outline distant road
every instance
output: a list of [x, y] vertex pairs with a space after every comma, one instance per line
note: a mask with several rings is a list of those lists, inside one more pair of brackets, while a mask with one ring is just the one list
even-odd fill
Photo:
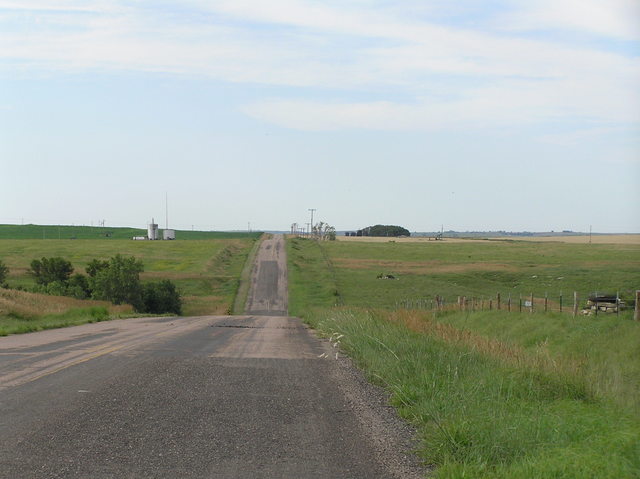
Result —
[[288, 309], [288, 293], [287, 270], [285, 243], [283, 235], [274, 235], [271, 239], [263, 240], [257, 253], [251, 277], [251, 285], [245, 310], [248, 314], [261, 315], [286, 316]]
[[[335, 360], [335, 349], [319, 340], [296, 319], [283, 316], [261, 316], [255, 314], [238, 317], [142, 318], [90, 324], [76, 327], [0, 338], [0, 478], [197, 478], [363, 478], [420, 477], [414, 458], [405, 455], [410, 446], [409, 431], [397, 420], [379, 392], [364, 381], [345, 359]], [[257, 279], [251, 301], [255, 310], [286, 314], [286, 292], [282, 292], [284, 249], [279, 238], [258, 257]], [[275, 261], [279, 270], [261, 268], [269, 261]], [[264, 293], [272, 299], [265, 308]]]

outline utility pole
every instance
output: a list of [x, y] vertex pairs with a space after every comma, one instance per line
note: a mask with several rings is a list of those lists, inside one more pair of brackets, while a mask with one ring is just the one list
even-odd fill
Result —
[[310, 233], [310, 236], [313, 232], [313, 215], [316, 210], [315, 208], [310, 208], [309, 210], [311, 213]]

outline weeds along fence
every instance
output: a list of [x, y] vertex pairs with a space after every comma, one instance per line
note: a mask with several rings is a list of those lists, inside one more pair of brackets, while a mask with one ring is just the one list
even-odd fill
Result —
[[438, 295], [430, 298], [408, 299], [400, 300], [395, 303], [395, 309], [413, 309], [435, 311], [467, 311], [472, 312], [497, 310], [511, 312], [527, 313], [542, 312], [557, 312], [570, 314], [574, 317], [580, 315], [596, 316], [600, 314], [614, 314], [619, 316], [621, 311], [628, 309], [634, 309], [634, 319], [640, 321], [640, 289], [635, 294], [635, 300], [628, 302], [623, 301], [617, 293], [615, 297], [603, 297], [596, 294], [581, 295], [577, 292], [573, 292], [568, 298], [561, 293], [553, 296], [546, 294], [542, 297], [536, 297], [532, 294], [524, 296], [520, 294], [516, 297], [509, 294], [505, 296], [498, 293], [494, 296], [458, 296], [454, 298], [448, 298]]

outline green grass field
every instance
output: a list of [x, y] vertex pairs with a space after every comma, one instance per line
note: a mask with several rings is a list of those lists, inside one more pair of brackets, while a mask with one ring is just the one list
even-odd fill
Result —
[[[589, 292], [619, 292], [627, 299], [640, 285], [640, 248], [636, 245], [576, 245], [556, 243], [500, 242], [407, 244], [321, 242], [289, 239], [290, 294], [295, 297], [289, 309], [336, 342], [353, 357], [373, 381], [386, 387], [401, 415], [417, 426], [422, 442], [419, 452], [426, 462], [436, 466], [436, 478], [640, 478], [640, 324], [631, 320], [629, 314], [575, 318], [566, 313], [486, 311], [476, 312], [451, 310], [442, 312], [398, 309], [398, 304], [407, 299], [432, 298], [438, 293], [454, 300], [458, 296], [527, 295], [578, 291], [583, 299]], [[377, 280], [378, 273], [391, 274], [398, 280]]]
[[31, 261], [35, 258], [60, 256], [72, 262], [76, 272], [83, 272], [88, 262], [95, 258], [106, 259], [117, 254], [137, 257], [143, 261], [145, 269], [141, 276], [142, 281], [168, 279], [176, 284], [184, 299], [184, 315], [223, 314], [231, 310], [238, 288], [239, 278], [247, 256], [258, 236], [245, 234], [244, 237], [224, 236], [218, 238], [168, 241], [135, 241], [110, 238], [106, 239], [47, 240], [35, 239], [0, 239], [0, 258], [10, 269], [8, 280], [9, 286], [29, 288], [34, 285], [34, 280], [27, 272]]
[[[430, 243], [370, 243], [326, 242], [321, 244], [335, 268], [337, 287], [346, 305], [388, 308], [403, 300], [429, 298], [440, 295], [451, 301], [460, 296], [490, 297], [500, 292], [503, 298], [534, 295], [539, 298], [548, 293], [550, 299], [557, 302], [561, 293], [568, 302], [576, 290], [582, 299], [595, 292], [615, 294], [619, 291], [622, 298], [631, 300], [636, 289], [640, 288], [640, 245], [629, 245], [545, 243], [506, 241], [479, 241], [467, 243], [434, 242]], [[393, 281], [376, 279], [380, 273], [393, 275], [397, 280]]]
[[[0, 225], [0, 240], [5, 239], [126, 239], [130, 240], [135, 236], [143, 236], [147, 235], [147, 230], [139, 228], [117, 227], [104, 227], [57, 225], [30, 225]], [[226, 232], [217, 232], [176, 230], [176, 239], [181, 240], [208, 239], [234, 239], [251, 237], [258, 238], [262, 233]]]

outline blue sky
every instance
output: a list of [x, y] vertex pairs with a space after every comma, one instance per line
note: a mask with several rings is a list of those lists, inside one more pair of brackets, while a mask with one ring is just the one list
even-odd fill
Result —
[[97, 224], [143, 226], [152, 216], [163, 221], [165, 192], [169, 194], [170, 226], [177, 228], [234, 229], [288, 229], [292, 222], [308, 222], [308, 208], [317, 208], [316, 218], [346, 230], [378, 223], [403, 225], [413, 231], [455, 230], [565, 230], [640, 233], [640, 4], [635, 0], [508, 0], [491, 2], [430, 0], [226, 1], [0, 0], [0, 163], [3, 197], [0, 207], [0, 223]]

